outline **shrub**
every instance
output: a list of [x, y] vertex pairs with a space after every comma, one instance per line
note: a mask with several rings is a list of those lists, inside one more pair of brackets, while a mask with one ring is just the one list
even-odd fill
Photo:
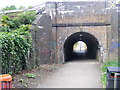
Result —
[[[26, 63], [29, 58], [28, 57], [28, 53], [31, 47], [31, 40], [29, 32], [24, 32], [29, 34], [21, 35], [18, 33], [13, 33], [15, 32], [10, 33], [6, 32], [2, 32], [1, 34], [0, 32], [0, 38], [2, 42], [1, 41], [2, 47], [2, 62], [1, 60], [2, 66], [2, 73], [9, 73], [14, 74], [12, 73], [17, 73], [21, 70], [25, 69], [26, 67]], [[28, 38], [25, 37], [29, 37], [29, 41]]]
[[1, 20], [0, 21], [1, 22], [2, 22], [0, 25], [0, 31], [3, 32], [9, 32], [13, 31], [13, 30], [18, 28], [20, 24], [16, 19], [12, 19], [8, 16], [7, 15], [3, 15]]
[[0, 26], [0, 32], [10, 32], [11, 31], [9, 26], [5, 25], [1, 25], [3, 26]]
[[12, 6], [5, 6], [7, 7], [0, 9], [3, 10], [13, 10], [17, 9], [15, 5], [10, 5]]
[[24, 12], [19, 14], [17, 18], [19, 23], [22, 24], [31, 24], [35, 18], [35, 12], [34, 11], [30, 11], [28, 12]]
[[[10, 14], [10, 15], [3, 15], [1, 20], [0, 20], [2, 22], [2, 25], [0, 25], [0, 26], [9, 26], [10, 29], [12, 30], [14, 30], [20, 27], [21, 25], [31, 24], [35, 18], [35, 12], [34, 11], [27, 11], [27, 12], [23, 12], [17, 15], [16, 15], [16, 17], [11, 17], [14, 16], [14, 14]], [[2, 27], [1, 27], [2, 28]], [[1, 29], [2, 30], [2, 29]]]
[[29, 31], [31, 25], [30, 25], [35, 18], [34, 12], [26, 12], [26, 14], [22, 13], [16, 17], [11, 17], [7, 15], [3, 15], [1, 20], [0, 20], [2, 23], [0, 25], [0, 45], [1, 53], [0, 53], [2, 58], [0, 59], [0, 63], [2, 67], [2, 73], [4, 73], [15, 74], [24, 69], [26, 69], [26, 63], [28, 63], [28, 62], [30, 51], [32, 47], [31, 45], [32, 41], [31, 35]]

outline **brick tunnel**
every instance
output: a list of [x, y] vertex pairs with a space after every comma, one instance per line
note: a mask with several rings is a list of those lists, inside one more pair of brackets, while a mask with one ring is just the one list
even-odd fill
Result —
[[[33, 41], [33, 45], [35, 49], [35, 55], [31, 55], [36, 57], [31, 57], [34, 59], [30, 59], [31, 65], [34, 64], [41, 65], [39, 64], [54, 63], [63, 63], [71, 60], [90, 59], [99, 59], [100, 62], [111, 60], [118, 59], [118, 48], [112, 48], [113, 51], [111, 53], [111, 47], [114, 47], [113, 42], [118, 43], [118, 23], [115, 17], [118, 17], [118, 14], [112, 10], [107, 10], [105, 9], [109, 6], [109, 2], [83, 2], [79, 1], [81, 2], [47, 2], [45, 6], [45, 12], [42, 13], [44, 14], [39, 14], [36, 19], [32, 24], [31, 32], [32, 34]], [[78, 41], [82, 41], [86, 44], [87, 48], [86, 52], [82, 53], [74, 52], [73, 48], [74, 46]], [[99, 48], [101, 49], [99, 51], [98, 47]]]
[[[99, 45], [99, 43], [97, 39], [92, 35], [88, 33], [84, 32], [79, 32], [75, 33], [68, 37], [66, 41], [65, 40], [64, 49], [64, 54], [65, 62], [74, 60], [89, 59], [96, 59], [98, 51]], [[82, 53], [78, 52], [74, 52], [73, 47], [77, 41], [78, 42], [81, 41], [85, 43], [87, 48], [85, 52], [80, 52]]]

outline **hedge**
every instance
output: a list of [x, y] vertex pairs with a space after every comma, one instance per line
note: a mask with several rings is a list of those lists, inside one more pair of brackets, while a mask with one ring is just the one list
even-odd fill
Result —
[[1, 59], [2, 67], [2, 73], [9, 73], [14, 74], [12, 73], [17, 73], [21, 70], [25, 69], [26, 67], [26, 63], [29, 58], [28, 59], [28, 54], [30, 50], [31, 46], [31, 37], [28, 31], [27, 31], [23, 33], [22, 31], [18, 33], [18, 31], [16, 32], [9, 33], [7, 32], [1, 32], [0, 35], [0, 39], [2, 47], [1, 48], [2, 61]]
[[[26, 68], [29, 58], [30, 51], [32, 48], [32, 39], [31, 35], [29, 31], [30, 31], [30, 26], [32, 25], [30, 25], [35, 18], [34, 18], [35, 16], [32, 11], [31, 13], [31, 15], [29, 11], [29, 13], [27, 17], [24, 13], [24, 16], [23, 13], [19, 14], [18, 17], [11, 18], [7, 15], [2, 16], [2, 19], [0, 20], [2, 23], [0, 25], [0, 56], [1, 54], [0, 62], [1, 66], [0, 68], [2, 68], [2, 72], [0, 72], [1, 73], [15, 74], [21, 71], [22, 70], [26, 69], [27, 67]], [[20, 22], [23, 20], [28, 21], [26, 22]], [[32, 18], [29, 18], [30, 17]]]

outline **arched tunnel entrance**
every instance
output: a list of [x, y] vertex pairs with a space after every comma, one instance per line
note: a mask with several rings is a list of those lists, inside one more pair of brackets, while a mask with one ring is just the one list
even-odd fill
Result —
[[88, 59], [96, 59], [98, 51], [99, 43], [97, 39], [92, 35], [88, 33], [84, 32], [78, 32], [76, 33], [75, 33], [68, 37], [66, 41], [65, 40], [64, 49], [64, 54], [65, 62], [73, 60]]

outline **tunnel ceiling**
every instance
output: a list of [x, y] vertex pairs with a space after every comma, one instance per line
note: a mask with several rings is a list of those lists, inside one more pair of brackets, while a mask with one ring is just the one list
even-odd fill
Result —
[[[92, 35], [88, 33], [84, 32], [79, 32], [75, 33], [70, 36], [69, 36], [65, 42], [64, 47], [64, 51], [65, 61], [75, 60], [80, 59], [78, 60], [83, 59], [96, 59], [97, 52], [99, 43], [98, 42], [96, 38]], [[73, 45], [77, 42], [79, 41], [83, 41], [87, 46], [87, 52], [84, 54], [78, 54], [73, 52]]]

